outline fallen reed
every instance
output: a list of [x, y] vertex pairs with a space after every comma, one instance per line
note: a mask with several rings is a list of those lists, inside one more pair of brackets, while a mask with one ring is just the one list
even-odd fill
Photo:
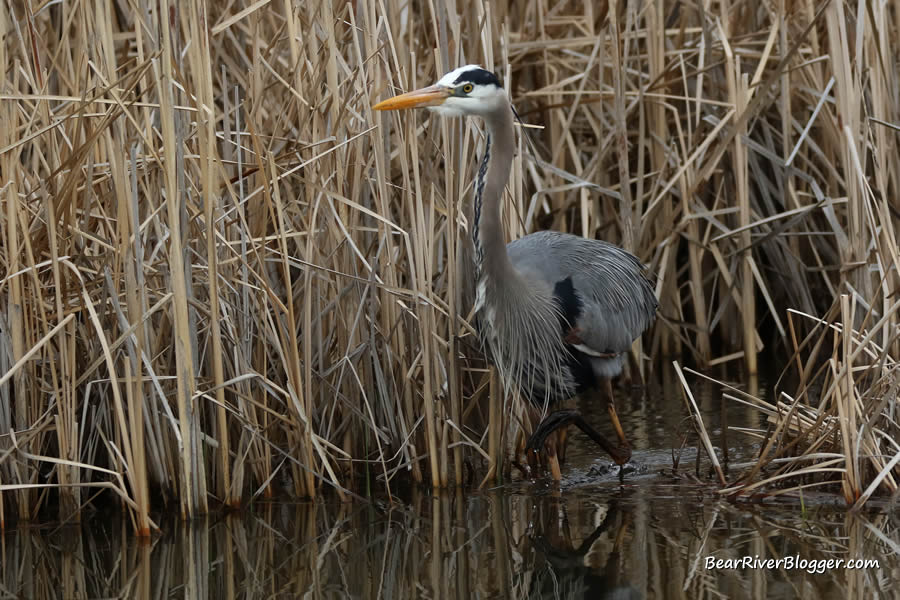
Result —
[[[760, 446], [759, 454], [750, 463], [732, 465], [733, 477], [726, 481], [696, 405], [690, 407], [706, 451], [723, 484], [721, 493], [734, 497], [754, 498], [790, 495], [802, 500], [804, 491], [832, 491], [841, 495], [849, 506], [859, 510], [875, 495], [897, 496], [900, 477], [900, 431], [896, 416], [900, 398], [900, 363], [889, 350], [900, 336], [896, 326], [883, 338], [884, 324], [896, 319], [900, 301], [895, 301], [888, 313], [877, 316], [869, 309], [863, 309], [847, 294], [835, 301], [833, 309], [820, 318], [790, 310], [788, 316], [792, 334], [799, 329], [797, 320], [812, 324], [811, 330], [801, 341], [793, 334], [793, 356], [775, 387], [774, 402], [722, 383], [724, 396], [729, 401], [744, 404], [760, 412], [767, 426], [762, 429], [739, 429], [740, 433], [756, 439]], [[709, 376], [691, 370], [692, 375], [711, 380]], [[682, 384], [689, 397], [690, 389], [682, 374]], [[862, 320], [858, 330], [847, 325]]]
[[[469, 324], [467, 203], [482, 142], [478, 124], [433, 120], [424, 114], [373, 115], [370, 105], [392, 93], [430, 83], [451, 67], [476, 61], [498, 72], [526, 124], [508, 188], [508, 234], [551, 228], [614, 241], [637, 253], [654, 270], [662, 317], [634, 353], [638, 372], [662, 357], [686, 357], [700, 367], [735, 361], [755, 372], [758, 353], [793, 352], [804, 370], [817, 363], [796, 341], [828, 325], [839, 351], [830, 382], [843, 382], [840, 417], [876, 436], [867, 418], [896, 408], [873, 387], [896, 379], [898, 259], [898, 22], [888, 3], [821, 2], [687, 5], [666, 1], [601, 5], [469, 1], [448, 7], [402, 2], [138, 2], [8, 2], [0, 6], [0, 266], [0, 524], [57, 507], [60, 519], [75, 519], [97, 489], [112, 491], [129, 509], [139, 533], [153, 528], [148, 509], [177, 501], [184, 517], [286, 490], [298, 496], [387, 492], [408, 481], [444, 486], [506, 476], [522, 408], [489, 374]], [[878, 378], [857, 372], [872, 343], [880, 349]], [[850, 312], [833, 313], [844, 297]]]

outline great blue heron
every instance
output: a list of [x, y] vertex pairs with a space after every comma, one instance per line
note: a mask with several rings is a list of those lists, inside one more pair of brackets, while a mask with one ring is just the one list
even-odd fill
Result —
[[[654, 318], [658, 303], [639, 259], [623, 249], [606, 242], [553, 231], [536, 232], [506, 244], [500, 209], [514, 154], [514, 110], [496, 75], [475, 64], [449, 71], [436, 84], [385, 100], [372, 107], [377, 111], [426, 107], [444, 116], [474, 116], [483, 118], [488, 134], [483, 158], [476, 178], [471, 233], [474, 245], [475, 311], [484, 348], [506, 384], [515, 385], [537, 407], [560, 402], [589, 389], [601, 389], [620, 444], [614, 445], [586, 423], [576, 410], [562, 410], [551, 413], [534, 430], [525, 451], [541, 449], [551, 432], [573, 423], [592, 438], [621, 466], [631, 458], [631, 450], [616, 413], [610, 378], [621, 373], [625, 354]], [[554, 448], [550, 449], [553, 477], [561, 478]]]

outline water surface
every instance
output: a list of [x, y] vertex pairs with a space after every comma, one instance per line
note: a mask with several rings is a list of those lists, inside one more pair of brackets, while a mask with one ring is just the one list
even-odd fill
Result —
[[[582, 435], [573, 435], [561, 486], [545, 481], [514, 481], [484, 491], [437, 494], [413, 489], [405, 497], [364, 503], [258, 503], [244, 513], [203, 519], [187, 524], [163, 520], [164, 533], [148, 543], [130, 537], [130, 523], [96, 516], [80, 527], [24, 527], [0, 537], [0, 598], [181, 598], [196, 599], [269, 598], [574, 598], [748, 598], [900, 598], [900, 517], [887, 509], [850, 515], [832, 494], [818, 494], [757, 504], [724, 501], [707, 479], [705, 460], [696, 468], [696, 438], [691, 435], [675, 385], [661, 385], [630, 398], [624, 391], [618, 401], [624, 426], [632, 435], [636, 468], [620, 483], [615, 469]], [[752, 459], [756, 446], [752, 438], [723, 439], [723, 426], [760, 427], [759, 415], [743, 407], [725, 404], [708, 388], [695, 389], [714, 443], [728, 446], [731, 462]], [[744, 560], [782, 559], [778, 566], [711, 568], [709, 560]], [[827, 565], [826, 560], [876, 559], [879, 564], [858, 570]], [[609, 427], [587, 401], [581, 406], [598, 426]], [[673, 470], [673, 448], [681, 456], [678, 468]]]
[[[174, 525], [152, 543], [140, 543], [128, 535], [129, 525], [96, 521], [88, 527], [51, 530], [23, 529], [3, 537], [1, 597], [44, 598], [435, 598], [458, 599], [483, 598], [897, 598], [900, 561], [889, 545], [896, 544], [897, 518], [888, 514], [847, 515], [841, 508], [817, 506], [803, 515], [792, 505], [737, 505], [717, 499], [699, 486], [645, 482], [631, 485], [602, 485], [559, 492], [509, 488], [473, 494], [417, 495], [407, 504], [375, 506], [312, 503], [264, 505], [251, 513]], [[809, 561], [855, 558], [878, 559], [879, 566], [856, 570], [833, 568], [811, 573], [824, 563], [810, 563], [810, 568], [707, 568], [707, 557], [738, 560], [746, 556], [760, 559], [794, 557]]]

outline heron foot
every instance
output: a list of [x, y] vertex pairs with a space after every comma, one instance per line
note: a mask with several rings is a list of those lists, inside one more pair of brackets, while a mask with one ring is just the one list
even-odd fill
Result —
[[629, 461], [621, 465], [611, 462], [601, 460], [600, 464], [596, 464], [590, 468], [589, 475], [607, 480], [613, 477], [617, 477], [620, 483], [624, 483], [625, 478], [629, 476], [646, 472], [647, 468], [645, 465], [631, 461]]

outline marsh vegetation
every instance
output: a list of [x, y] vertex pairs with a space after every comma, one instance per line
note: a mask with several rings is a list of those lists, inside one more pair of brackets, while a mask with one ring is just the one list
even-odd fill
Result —
[[898, 96], [900, 14], [889, 2], [685, 3], [409, 2], [138, 2], [4, 2], [0, 10], [0, 303], [0, 522], [47, 517], [71, 521], [99, 495], [119, 498], [140, 534], [152, 530], [151, 507], [177, 506], [184, 517], [272, 496], [281, 485], [298, 497], [386, 494], [409, 484], [476, 485], [486, 476], [505, 479], [522, 420], [521, 402], [489, 374], [473, 336], [467, 278], [467, 200], [483, 139], [477, 124], [372, 113], [373, 102], [431, 82], [457, 64], [480, 63], [499, 73], [523, 122], [504, 216], [510, 237], [546, 227], [609, 240], [637, 254], [654, 271], [661, 318], [635, 348], [629, 379], [636, 381], [674, 359], [682, 366], [684, 398], [700, 378], [738, 369], [752, 376], [766, 359], [787, 373], [768, 400], [728, 388], [726, 394], [759, 410], [769, 424], [742, 432], [760, 439], [760, 453], [742, 476], [732, 471], [724, 483], [730, 495], [824, 486], [853, 505], [897, 491], [900, 303]]
[[[722, 498], [710, 484], [693, 478], [695, 449], [683, 448], [678, 476], [657, 474], [660, 468], [671, 469], [671, 447], [678, 447], [683, 432], [670, 424], [684, 419], [674, 369], [663, 367], [648, 379], [652, 394], [622, 404], [621, 416], [632, 435], [636, 460], [646, 468], [621, 485], [608, 457], [598, 460], [593, 442], [573, 435], [561, 488], [548, 479], [511, 483], [480, 490], [431, 490], [426, 485], [398, 489], [394, 503], [383, 497], [370, 502], [337, 503], [327, 500], [253, 503], [248, 510], [200, 517], [188, 522], [156, 512], [163, 532], [147, 541], [134, 539], [127, 521], [87, 509], [81, 526], [24, 526], [3, 538], [0, 593], [43, 600], [99, 597], [216, 599], [295, 598], [440, 598], [445, 599], [514, 598], [554, 600], [664, 598], [796, 599], [896, 598], [900, 560], [896, 545], [900, 522], [878, 497], [862, 511], [847, 511], [838, 495], [809, 489], [803, 508], [783, 497], [733, 502]], [[756, 409], [724, 400], [711, 383], [693, 385], [701, 415], [710, 423], [719, 423], [725, 410], [731, 426], [758, 427], [761, 415]], [[754, 456], [759, 446], [746, 436], [730, 442], [730, 459], [736, 464]], [[780, 567], [710, 566], [709, 561], [782, 561]], [[845, 568], [849, 560], [864, 560], [863, 568]], [[714, 441], [723, 433], [711, 426]]]

